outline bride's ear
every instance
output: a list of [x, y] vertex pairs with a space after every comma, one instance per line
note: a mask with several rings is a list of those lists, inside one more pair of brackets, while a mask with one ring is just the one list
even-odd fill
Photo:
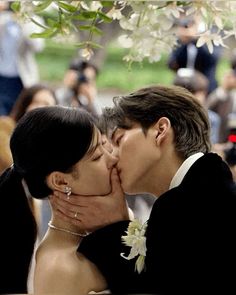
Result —
[[171, 124], [170, 120], [166, 117], [162, 117], [155, 123], [154, 127], [155, 131], [155, 137], [156, 145], [159, 145], [168, 137], [169, 131], [171, 128]]
[[69, 181], [67, 179], [66, 174], [62, 173], [63, 172], [54, 171], [47, 176], [46, 181], [47, 184], [50, 189], [59, 191], [64, 192], [65, 192], [65, 187], [68, 186]]

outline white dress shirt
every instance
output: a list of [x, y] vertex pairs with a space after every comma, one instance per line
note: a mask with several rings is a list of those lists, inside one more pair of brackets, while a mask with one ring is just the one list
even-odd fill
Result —
[[190, 168], [198, 159], [204, 155], [202, 152], [199, 152], [192, 155], [185, 160], [179, 168], [176, 173], [172, 179], [170, 184], [169, 189], [171, 189], [178, 186], [182, 181], [184, 177]]

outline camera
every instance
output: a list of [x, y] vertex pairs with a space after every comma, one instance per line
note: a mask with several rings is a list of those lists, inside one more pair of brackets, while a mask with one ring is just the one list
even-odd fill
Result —
[[191, 27], [194, 23], [194, 20], [191, 18], [185, 18], [181, 19], [177, 21], [177, 25], [180, 27], [187, 28]]
[[234, 144], [236, 144], [236, 114], [232, 113], [228, 115], [228, 122], [227, 124], [229, 132], [228, 139], [228, 141]]
[[89, 80], [86, 76], [85, 74], [81, 73], [79, 73], [78, 76], [78, 82], [81, 83], [88, 83], [89, 81]]
[[232, 147], [225, 151], [225, 159], [227, 163], [231, 166], [232, 166], [236, 165], [236, 114], [230, 113], [228, 119], [228, 131], [229, 129], [228, 142], [232, 143]]

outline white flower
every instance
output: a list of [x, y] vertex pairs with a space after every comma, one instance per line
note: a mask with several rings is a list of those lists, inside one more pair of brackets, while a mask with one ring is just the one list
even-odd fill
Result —
[[[35, 1], [20, 0], [20, 10], [17, 15], [17, 17], [21, 16], [22, 21], [32, 21], [37, 14], [42, 13], [43, 10], [51, 8], [60, 12], [61, 17], [58, 18], [58, 27], [61, 27], [61, 19], [64, 23], [62, 30], [67, 34], [80, 29], [73, 25], [69, 25], [74, 18], [75, 11], [68, 6], [68, 9], [61, 10], [61, 4], [70, 4], [78, 8], [78, 14], [86, 18], [85, 25], [91, 26], [91, 22], [95, 27], [98, 17], [101, 13], [106, 14], [113, 20], [118, 20], [120, 26], [123, 31], [122, 36], [119, 41], [122, 47], [129, 49], [124, 59], [129, 62], [135, 61], [140, 62], [146, 59], [150, 62], [155, 62], [161, 59], [162, 55], [167, 53], [177, 45], [177, 36], [175, 32], [175, 22], [184, 11], [187, 16], [191, 15], [199, 21], [201, 25], [197, 37], [198, 41], [196, 46], [201, 46], [205, 44], [212, 53], [215, 46], [225, 46], [224, 41], [231, 36], [236, 37], [235, 12], [236, 14], [236, 1], [221, 1], [217, 0], [205, 1], [170, 1], [166, 0], [150, 1], [111, 1], [107, 9], [107, 1], [45, 1], [51, 3], [48, 6], [43, 4], [44, 1]], [[93, 54], [92, 50], [85, 49], [83, 53], [88, 60]], [[90, 39], [94, 36], [92, 30], [89, 35]], [[213, 28], [219, 29], [215, 34]], [[62, 32], [58, 29], [57, 36]], [[102, 17], [100, 22], [105, 21]], [[89, 39], [90, 43], [94, 41]]]
[[138, 219], [134, 219], [134, 220], [130, 222], [125, 236], [122, 236], [122, 241], [123, 243], [131, 248], [130, 252], [128, 256], [125, 256], [124, 253], [120, 253], [122, 257], [128, 260], [132, 259], [138, 256], [138, 257], [135, 264], [135, 269], [139, 274], [143, 270], [145, 266], [146, 248], [146, 239], [145, 234], [147, 226], [147, 222], [146, 221], [143, 225]]
[[81, 50], [81, 56], [83, 57], [87, 60], [89, 60], [94, 53], [92, 49], [87, 47]]
[[118, 42], [125, 48], [131, 48], [133, 46], [133, 42], [131, 38], [128, 37], [128, 35], [122, 35], [118, 38]]
[[122, 16], [120, 9], [116, 9], [114, 6], [107, 14], [107, 16], [113, 19], [114, 21], [115, 19], [119, 20], [123, 17]]
[[87, 2], [89, 1], [85, 2], [87, 1], [81, 1], [80, 3], [83, 8], [83, 9], [87, 10], [96, 11], [103, 7], [100, 1], [93, 1]]
[[204, 46], [202, 45], [206, 44], [210, 53], [213, 53], [213, 42], [214, 44], [214, 45], [218, 46], [220, 45], [226, 47], [226, 46], [223, 42], [222, 38], [219, 34], [213, 33], [212, 34], [209, 30], [204, 33], [200, 35], [200, 37], [197, 42], [196, 46], [199, 47]]

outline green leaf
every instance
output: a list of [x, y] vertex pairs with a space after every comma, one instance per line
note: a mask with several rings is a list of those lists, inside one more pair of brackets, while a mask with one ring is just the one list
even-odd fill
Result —
[[105, 22], [109, 23], [112, 22], [112, 18], [109, 17], [105, 14], [99, 11], [97, 13], [101, 19]]
[[33, 33], [29, 36], [32, 38], [48, 38], [52, 37], [57, 34], [58, 30], [54, 28], [50, 28], [40, 33]]
[[44, 10], [52, 3], [52, 0], [47, 0], [43, 1], [41, 1], [41, 2], [38, 6], [37, 4], [34, 10], [36, 13], [42, 12]]
[[83, 14], [77, 14], [79, 15], [74, 15], [72, 16], [72, 20], [77, 20], [81, 21], [90, 20], [82, 15]]
[[49, 18], [47, 18], [46, 21], [47, 25], [52, 28], [59, 28], [60, 26], [56, 20]]
[[111, 7], [115, 4], [113, 2], [115, 1], [101, 1], [102, 6], [105, 7]]
[[90, 25], [80, 25], [79, 28], [79, 30], [91, 30], [92, 28], [92, 26]]
[[59, 1], [58, 3], [59, 7], [69, 12], [73, 13], [77, 11], [77, 8], [74, 6], [64, 2]]
[[98, 49], [102, 48], [104, 47], [96, 43], [89, 41], [85, 41], [83, 42], [77, 43], [74, 45], [78, 48], [84, 48], [88, 47]]
[[86, 48], [87, 46], [87, 42], [79, 42], [81, 43], [76, 43], [75, 46], [79, 48]]
[[80, 25], [79, 28], [79, 30], [85, 30], [90, 31], [98, 35], [101, 35], [103, 33], [102, 30], [101, 30], [94, 26], [88, 25]]
[[85, 17], [87, 19], [92, 19], [96, 18], [97, 14], [97, 12], [95, 11], [81, 11], [80, 14], [81, 15]]
[[89, 43], [90, 47], [97, 49], [100, 49], [104, 47], [102, 45], [89, 41], [91, 42], [86, 42]]
[[102, 30], [101, 30], [98, 28], [94, 26], [92, 28], [91, 26], [91, 31], [96, 34], [98, 35], [102, 35], [103, 34]]
[[12, 3], [11, 4], [10, 6], [11, 8], [14, 12], [19, 12], [21, 7], [21, 5], [20, 1], [15, 1]]
[[94, 20], [97, 16], [97, 12], [83, 11], [79, 13], [80, 14], [74, 15], [72, 17], [72, 19], [77, 20], [83, 21], [90, 20]]

